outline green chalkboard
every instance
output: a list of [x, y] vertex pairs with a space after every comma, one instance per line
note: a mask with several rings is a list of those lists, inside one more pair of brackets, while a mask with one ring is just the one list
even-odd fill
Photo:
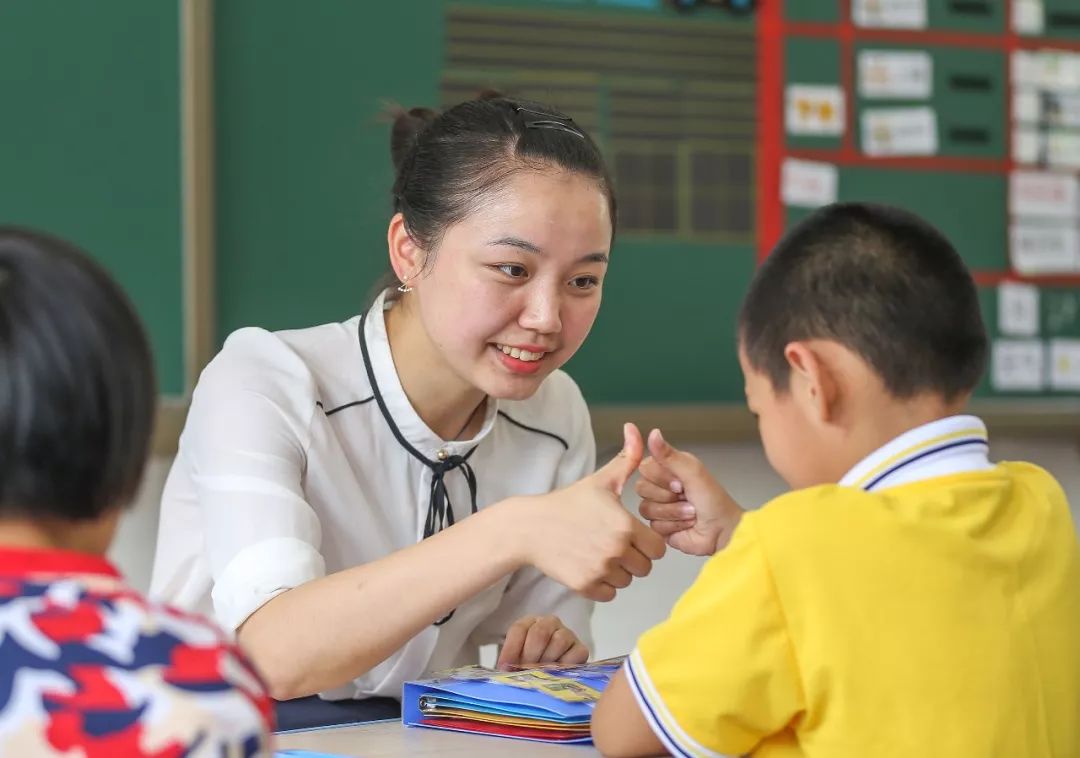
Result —
[[220, 339], [240, 326], [257, 325], [272, 329], [295, 328], [345, 318], [362, 308], [369, 288], [387, 267], [385, 236], [392, 176], [389, 154], [389, 126], [380, 116], [386, 102], [436, 105], [441, 57], [441, 13], [434, 7], [419, 13], [411, 3], [370, 4], [345, 0], [298, 3], [291, 0], [231, 0], [215, 4], [215, 96], [217, 159], [217, 250], [218, 326]]
[[91, 252], [114, 274], [133, 299], [149, 331], [156, 357], [160, 388], [166, 395], [184, 392], [182, 289], [179, 82], [179, 12], [177, 3], [166, 0], [111, 0], [93, 3], [62, 0], [33, 0], [0, 4], [0, 222], [35, 226], [69, 239]]

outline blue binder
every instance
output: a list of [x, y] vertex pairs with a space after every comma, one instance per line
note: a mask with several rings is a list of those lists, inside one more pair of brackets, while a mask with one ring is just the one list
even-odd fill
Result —
[[578, 665], [553, 664], [518, 668], [507, 672], [472, 666], [441, 673], [429, 679], [405, 683], [402, 696], [403, 722], [409, 726], [486, 734], [524, 740], [565, 743], [590, 743], [589, 725], [595, 702], [624, 659], [617, 658]]

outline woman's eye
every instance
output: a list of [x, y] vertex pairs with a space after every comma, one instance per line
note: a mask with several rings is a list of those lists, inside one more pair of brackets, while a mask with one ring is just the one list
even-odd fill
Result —
[[599, 280], [593, 276], [582, 276], [571, 280], [572, 286], [578, 289], [586, 290], [598, 286]]
[[528, 273], [525, 267], [519, 264], [504, 264], [496, 266], [497, 269], [512, 278], [524, 278]]

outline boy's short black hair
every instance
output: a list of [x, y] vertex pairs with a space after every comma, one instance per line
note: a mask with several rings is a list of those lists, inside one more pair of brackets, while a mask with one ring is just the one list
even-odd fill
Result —
[[156, 387], [149, 343], [131, 302], [104, 269], [71, 244], [34, 230], [0, 226], [0, 517], [90, 520], [130, 501], [138, 487], [145, 464], [154, 416]]
[[820, 208], [791, 230], [780, 242], [755, 275], [739, 315], [739, 343], [751, 367], [767, 375], [778, 393], [789, 390], [790, 368], [784, 356], [785, 346], [794, 340], [832, 339], [858, 354], [881, 376], [887, 389], [899, 399], [934, 391], [950, 401], [975, 389], [985, 369], [988, 345], [975, 283], [957, 251], [937, 229], [908, 211], [886, 206], [863, 203], [841, 203]]

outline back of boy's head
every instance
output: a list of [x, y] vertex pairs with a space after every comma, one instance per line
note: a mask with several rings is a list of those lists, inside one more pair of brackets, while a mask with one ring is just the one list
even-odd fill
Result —
[[959, 254], [938, 230], [912, 213], [896, 208], [864, 203], [840, 203], [818, 209], [785, 236], [757, 272], [739, 314], [739, 344], [750, 366], [768, 377], [779, 394], [789, 389], [790, 367], [784, 355], [785, 346], [794, 341], [818, 339], [833, 340], [857, 354], [879, 375], [890, 394], [901, 399], [932, 392], [952, 401], [969, 393], [978, 384], [986, 365], [987, 339], [974, 282]]
[[141, 479], [150, 440], [156, 392], [149, 344], [131, 303], [107, 273], [77, 248], [59, 239], [27, 229], [0, 227], [0, 518], [90, 520], [130, 501]]

